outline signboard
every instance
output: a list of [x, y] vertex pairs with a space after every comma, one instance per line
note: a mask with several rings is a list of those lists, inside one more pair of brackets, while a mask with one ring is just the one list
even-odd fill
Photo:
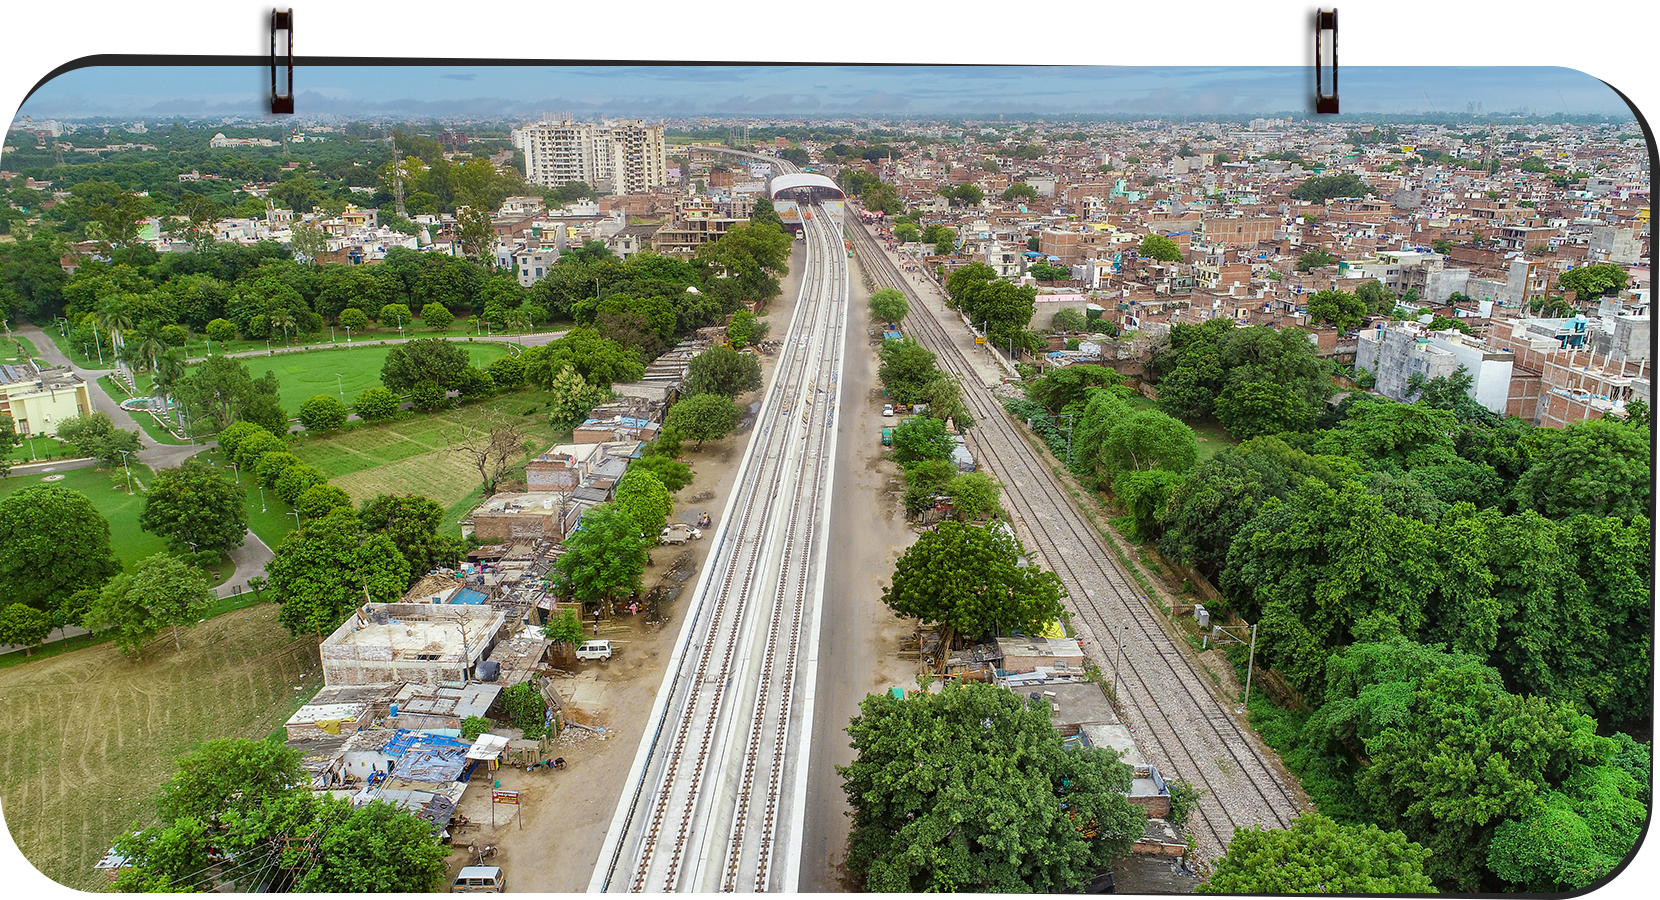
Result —
[[975, 340], [976, 344], [985, 344], [987, 339], [983, 336], [976, 336]]
[[495, 790], [492, 793], [492, 803], [518, 805], [520, 804], [519, 792], [515, 791]]

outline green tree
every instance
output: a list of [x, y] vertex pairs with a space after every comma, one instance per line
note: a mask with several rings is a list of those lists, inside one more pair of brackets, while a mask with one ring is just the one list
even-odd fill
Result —
[[689, 466], [665, 455], [649, 454], [631, 463], [629, 471], [637, 470], [652, 475], [671, 493], [675, 493], [692, 482], [693, 476]]
[[401, 401], [397, 395], [383, 387], [376, 386], [365, 390], [355, 398], [353, 407], [360, 419], [366, 422], [380, 422], [389, 420], [397, 415]]
[[965, 431], [975, 425], [975, 421], [963, 398], [960, 383], [956, 377], [936, 370], [935, 376], [924, 385], [920, 395], [921, 402], [926, 405], [925, 416], [943, 421], [952, 419], [958, 429]]
[[755, 315], [747, 310], [740, 310], [734, 313], [727, 328], [727, 339], [736, 348], [750, 346], [759, 342], [766, 331], [766, 323], [761, 322]]
[[318, 855], [316, 864], [303, 869], [294, 882], [294, 891], [309, 893], [419, 893], [434, 891], [445, 872], [445, 860], [450, 853], [433, 832], [430, 824], [410, 811], [382, 800], [354, 807], [349, 800], [329, 797], [313, 801], [318, 808], [315, 829]]
[[1135, 538], [1144, 541], [1156, 540], [1162, 536], [1164, 519], [1170, 498], [1185, 481], [1183, 475], [1162, 469], [1132, 471], [1114, 481], [1113, 491], [1131, 516]]
[[603, 336], [593, 329], [578, 327], [570, 329], [566, 336], [541, 347], [528, 348], [520, 357], [524, 362], [526, 383], [540, 388], [551, 389], [566, 367], [572, 368], [586, 384], [607, 391], [613, 383], [635, 381], [644, 374], [644, 365], [637, 352]]
[[141, 561], [132, 574], [119, 575], [109, 581], [82, 618], [89, 631], [113, 632], [116, 644], [124, 652], [138, 657], [144, 644], [164, 627], [171, 627], [176, 649], [182, 649], [177, 630], [180, 624], [192, 625], [198, 612], [213, 601], [205, 573], [170, 555], [159, 553]]
[[246, 491], [234, 480], [224, 478], [218, 469], [193, 457], [178, 467], [159, 471], [146, 492], [144, 509], [139, 521], [143, 530], [165, 537], [174, 551], [230, 550], [243, 544], [247, 530]]
[[412, 584], [427, 573], [441, 567], [456, 567], [464, 547], [458, 538], [440, 533], [443, 529], [443, 508], [430, 499], [416, 494], [379, 494], [363, 503], [357, 515], [367, 533], [388, 537], [408, 563], [407, 584]]
[[109, 525], [84, 494], [61, 485], [45, 484], [26, 487], [0, 500], [0, 585], [9, 601], [23, 603], [38, 609], [51, 609], [82, 588], [96, 588], [122, 569], [111, 548]]
[[1215, 414], [1217, 419], [1236, 439], [1247, 440], [1256, 437], [1306, 429], [1313, 423], [1312, 410], [1297, 396], [1293, 387], [1281, 383], [1265, 382], [1249, 382], [1230, 387], [1215, 399]]
[[609, 390], [589, 385], [573, 367], [565, 366], [549, 386], [550, 400], [550, 421], [556, 428], [565, 429], [571, 428], [585, 421], [592, 409], [609, 396]]
[[922, 402], [922, 395], [927, 385], [938, 373], [935, 354], [913, 339], [905, 339], [885, 341], [879, 351], [879, 366], [878, 375], [889, 398], [896, 403], [906, 405]]
[[53, 627], [52, 616], [47, 612], [20, 602], [14, 602], [5, 607], [0, 613], [0, 644], [24, 647], [27, 656], [32, 653], [32, 647], [43, 642]]
[[1001, 483], [982, 473], [973, 472], [955, 475], [943, 487], [943, 492], [951, 496], [954, 514], [960, 521], [969, 522], [987, 519], [1001, 511], [999, 496], [1002, 487]]
[[705, 440], [719, 440], [729, 434], [742, 416], [744, 410], [729, 398], [716, 394], [697, 394], [681, 400], [671, 407], [665, 419], [665, 425], [671, 427], [684, 436], [697, 441], [695, 449], [700, 449]]
[[901, 322], [909, 312], [909, 304], [902, 292], [893, 288], [886, 288], [874, 292], [869, 301], [871, 311], [876, 320], [882, 322]]
[[108, 464], [120, 464], [123, 460], [123, 451], [130, 454], [141, 448], [137, 428], [130, 432], [117, 429], [107, 414], [100, 412], [71, 416], [61, 421], [58, 426], [58, 436], [60, 440], [73, 444], [83, 453], [95, 457]]
[[1613, 294], [1625, 289], [1629, 278], [1623, 267], [1612, 264], [1594, 264], [1570, 269], [1559, 276], [1559, 284], [1565, 290], [1573, 290], [1578, 298], [1582, 300]]
[[1056, 333], [1068, 333], [1082, 331], [1088, 324], [1081, 312], [1071, 308], [1064, 308], [1054, 314], [1051, 320], [1051, 330]]
[[278, 405], [279, 384], [274, 374], [269, 372], [260, 379], [253, 379], [247, 367], [239, 361], [220, 353], [191, 368], [188, 374], [172, 390], [173, 396], [183, 404], [192, 420], [201, 423], [211, 432], [224, 430], [235, 422], [251, 422], [275, 434], [288, 432], [287, 418]]
[[222, 345], [236, 337], [236, 326], [228, 320], [221, 318], [216, 318], [206, 324], [206, 335], [210, 340], [218, 342]]
[[[267, 483], [267, 477], [261, 474], [259, 468], [269, 454], [282, 452], [286, 453], [288, 445], [283, 439], [262, 429], [236, 442], [235, 461], [241, 471], [247, 471], [261, 479], [261, 483]], [[285, 460], [273, 463], [267, 467], [267, 473], [276, 472], [270, 478], [275, 478], [290, 461]], [[274, 479], [268, 482], [274, 486]]]
[[187, 819], [213, 823], [227, 821], [231, 814], [244, 812], [310, 783], [299, 752], [282, 744], [238, 738], [208, 739], [194, 750], [180, 757], [175, 774], [162, 785], [156, 800], [158, 813], [163, 822], [170, 824]]
[[868, 891], [1064, 892], [1077, 890], [1127, 850], [1144, 827], [1144, 816], [1125, 799], [1130, 772], [1112, 750], [1064, 750], [1046, 704], [1026, 705], [1018, 695], [987, 684], [952, 684], [938, 695], [923, 693], [901, 700], [884, 693], [866, 698], [847, 728], [856, 755], [851, 765], [837, 768], [854, 812], [848, 866]]
[[351, 499], [343, 489], [324, 483], [316, 483], [297, 496], [293, 504], [295, 510], [302, 516], [308, 519], [323, 518], [339, 508], [351, 508]]
[[616, 600], [630, 596], [639, 590], [651, 539], [641, 533], [639, 524], [632, 515], [612, 504], [603, 504], [584, 512], [579, 528], [565, 538], [565, 552], [555, 562], [556, 583], [564, 595], [608, 613]]
[[1503, 822], [1495, 829], [1486, 862], [1493, 873], [1523, 892], [1556, 893], [1586, 888], [1613, 872], [1633, 851], [1648, 816], [1646, 805], [1648, 767], [1641, 769], [1642, 781], [1617, 765], [1577, 766], [1561, 788], [1541, 792], [1528, 815]]
[[770, 198], [763, 196], [757, 199], [751, 213], [750, 222], [769, 224], [779, 230], [783, 230], [783, 224], [776, 212]]
[[996, 629], [1035, 631], [1061, 616], [1064, 589], [1054, 574], [1034, 566], [1016, 565], [1024, 550], [1005, 526], [978, 527], [945, 520], [921, 537], [896, 563], [892, 586], [884, 590], [884, 602], [898, 614], [942, 625], [942, 646], [947, 646], [954, 634], [974, 640]]
[[325, 394], [313, 396], [303, 403], [299, 411], [298, 418], [308, 431], [328, 432], [340, 429], [346, 424], [348, 412], [344, 404], [334, 396]]
[[401, 303], [388, 303], [381, 307], [376, 316], [381, 323], [390, 327], [408, 326], [413, 320], [413, 316], [408, 305]]
[[446, 389], [452, 387], [462, 371], [469, 366], [466, 350], [453, 342], [435, 338], [414, 340], [391, 347], [381, 370], [381, 381], [391, 392], [410, 392], [421, 382], [430, 381]]
[[23, 440], [17, 433], [15, 429], [15, 423], [10, 415], [0, 414], [0, 478], [9, 477], [13, 462], [10, 456], [13, 451], [22, 444]]
[[320, 638], [342, 622], [347, 614], [365, 600], [390, 603], [399, 598], [408, 585], [409, 565], [392, 540], [384, 535], [369, 533], [350, 510], [337, 510], [324, 518], [312, 520], [283, 539], [266, 568], [270, 586], [282, 608], [277, 619], [293, 634], [312, 633]]
[[685, 395], [716, 394], [730, 399], [761, 387], [762, 379], [759, 361], [756, 356], [729, 348], [717, 346], [710, 348], [690, 361], [684, 391]]
[[1190, 470], [1197, 461], [1197, 444], [1193, 429], [1159, 410], [1140, 410], [1115, 423], [1106, 434], [1099, 452], [1106, 465], [1108, 480], [1113, 483], [1130, 473], [1157, 469], [1179, 474]]
[[1161, 261], [1170, 262], [1181, 261], [1183, 255], [1179, 245], [1168, 237], [1156, 234], [1149, 234], [1144, 236], [1138, 248], [1141, 255]]
[[118, 873], [112, 887], [119, 892], [180, 892], [200, 890], [212, 865], [209, 850], [213, 842], [208, 823], [193, 817], [181, 817], [173, 822], [127, 833], [116, 841], [114, 848], [127, 862]]
[[903, 466], [929, 459], [950, 460], [955, 445], [945, 430], [943, 420], [922, 416], [914, 416], [904, 420], [894, 431], [892, 444], [896, 460]]
[[1318, 813], [1304, 813], [1287, 829], [1248, 827], [1235, 831], [1224, 855], [1195, 892], [1210, 894], [1410, 894], [1435, 893], [1435, 888], [1423, 870], [1430, 853], [1398, 831], [1386, 832], [1373, 825], [1342, 825]]
[[1634, 428], [1614, 420], [1600, 419], [1579, 422], [1565, 429], [1540, 429], [1536, 434], [1533, 461], [1516, 485], [1517, 503], [1557, 520], [1581, 513], [1597, 516], [1617, 516], [1629, 520], [1644, 513], [1651, 508], [1651, 486], [1650, 431], [1646, 428]]
[[1338, 198], [1359, 198], [1372, 195], [1373, 191], [1353, 173], [1344, 173], [1339, 175], [1311, 177], [1290, 192], [1291, 198], [1319, 203], [1327, 199]]
[[1366, 303], [1353, 294], [1337, 290], [1325, 290], [1313, 294], [1308, 301], [1307, 309], [1310, 317], [1316, 321], [1336, 326], [1343, 330], [1350, 330], [1358, 326], [1365, 317], [1367, 310]]
[[1054, 370], [1026, 386], [1029, 399], [1042, 404], [1051, 415], [1057, 415], [1086, 404], [1091, 389], [1107, 389], [1116, 396], [1127, 397], [1129, 388], [1120, 389], [1123, 379], [1117, 371], [1103, 366], [1091, 364], [1077, 364]]
[[1038, 194], [1035, 188], [1022, 182], [1017, 182], [1002, 192], [1000, 199], [1005, 202], [1011, 202], [1017, 199], [1021, 199], [1030, 202], [1036, 201]]
[[1307, 272], [1313, 269], [1332, 265], [1340, 261], [1340, 257], [1335, 254], [1320, 247], [1313, 247], [1300, 256], [1296, 265], [1297, 270], [1301, 272]]
[[421, 310], [421, 318], [426, 325], [436, 331], [444, 331], [451, 327], [455, 317], [448, 308], [441, 304], [436, 302], [426, 304]]
[[667, 488], [651, 474], [632, 465], [617, 484], [614, 499], [615, 506], [635, 519], [643, 533], [649, 538], [654, 538], [660, 533], [673, 509], [673, 500]]
[[540, 631], [544, 637], [558, 644], [563, 644], [573, 648], [584, 639], [584, 626], [575, 609], [567, 609], [541, 626]]

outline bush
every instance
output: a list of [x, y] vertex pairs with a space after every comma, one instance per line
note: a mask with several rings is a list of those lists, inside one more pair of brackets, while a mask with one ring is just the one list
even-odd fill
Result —
[[294, 505], [305, 492], [317, 485], [326, 483], [326, 478], [318, 469], [302, 463], [288, 467], [278, 479], [275, 486], [276, 493], [287, 503]]
[[284, 450], [276, 450], [266, 453], [260, 458], [253, 470], [258, 483], [268, 488], [274, 488], [277, 482], [289, 467], [301, 464], [301, 460], [293, 454]]
[[168, 324], [161, 329], [161, 336], [168, 345], [174, 347], [181, 347], [185, 345], [188, 339], [188, 332], [183, 326], [176, 324]]
[[205, 331], [206, 335], [210, 340], [222, 343], [235, 339], [236, 335], [235, 324], [224, 318], [216, 318], [207, 323]]
[[524, 682], [503, 690], [500, 695], [500, 703], [502, 711], [507, 714], [513, 726], [522, 730], [526, 738], [536, 738], [542, 736], [545, 732], [547, 706], [545, 701], [537, 688], [529, 682]]
[[283, 439], [262, 428], [257, 432], [236, 443], [235, 457], [236, 463], [242, 470], [249, 471], [255, 470], [260, 460], [268, 453], [287, 449], [287, 444]]
[[337, 322], [342, 327], [354, 330], [363, 330], [369, 326], [369, 316], [363, 310], [355, 308], [347, 308], [340, 313]]
[[415, 384], [411, 390], [410, 397], [416, 409], [424, 411], [433, 411], [447, 406], [449, 402], [446, 390], [434, 380], [426, 379]]
[[313, 485], [300, 494], [294, 504], [296, 510], [306, 519], [315, 519], [325, 517], [335, 510], [341, 508], [352, 509], [351, 499], [343, 489], [324, 483]]
[[508, 389], [519, 387], [525, 382], [525, 367], [523, 362], [518, 356], [510, 355], [501, 357], [489, 363], [484, 370], [498, 387]]
[[492, 724], [490, 720], [479, 716], [470, 716], [464, 719], [461, 730], [463, 740], [474, 741], [482, 734], [490, 731]]
[[454, 314], [440, 302], [429, 302], [422, 308], [421, 317], [424, 323], [435, 330], [442, 331], [449, 328], [454, 322]]
[[348, 412], [343, 403], [335, 397], [327, 394], [313, 396], [302, 404], [298, 417], [301, 423], [310, 431], [331, 431], [339, 429], [346, 424]]
[[401, 400], [397, 395], [383, 387], [376, 386], [368, 389], [359, 394], [354, 402], [355, 411], [361, 420], [368, 422], [377, 422], [389, 420], [396, 416], [401, 406]]

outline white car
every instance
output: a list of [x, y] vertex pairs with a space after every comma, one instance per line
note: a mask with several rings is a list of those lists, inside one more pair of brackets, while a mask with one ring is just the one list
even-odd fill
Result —
[[576, 649], [575, 654], [578, 660], [590, 660], [594, 659], [607, 660], [614, 656], [610, 640], [590, 640], [580, 644]]
[[894, 408], [892, 404], [888, 404], [883, 406], [882, 413], [882, 417], [894, 417]]

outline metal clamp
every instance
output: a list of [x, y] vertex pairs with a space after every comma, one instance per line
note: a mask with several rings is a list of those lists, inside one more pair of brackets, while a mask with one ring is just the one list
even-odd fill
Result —
[[[273, 9], [271, 13], [270, 35], [271, 39], [270, 56], [271, 87], [270, 110], [272, 114], [292, 114], [295, 110], [293, 79], [293, 10], [278, 11]], [[278, 93], [278, 79], [279, 59], [277, 47], [279, 30], [283, 33], [284, 52], [283, 57], [286, 61], [286, 93]]]
[[[1339, 105], [1337, 79], [1338, 75], [1337, 40], [1338, 29], [1337, 20], [1337, 11], [1334, 7], [1331, 11], [1317, 11], [1315, 34], [1316, 100], [1316, 112], [1323, 114], [1335, 114], [1339, 112]], [[1331, 94], [1324, 93], [1322, 50], [1322, 33], [1329, 30], [1331, 34]]]

